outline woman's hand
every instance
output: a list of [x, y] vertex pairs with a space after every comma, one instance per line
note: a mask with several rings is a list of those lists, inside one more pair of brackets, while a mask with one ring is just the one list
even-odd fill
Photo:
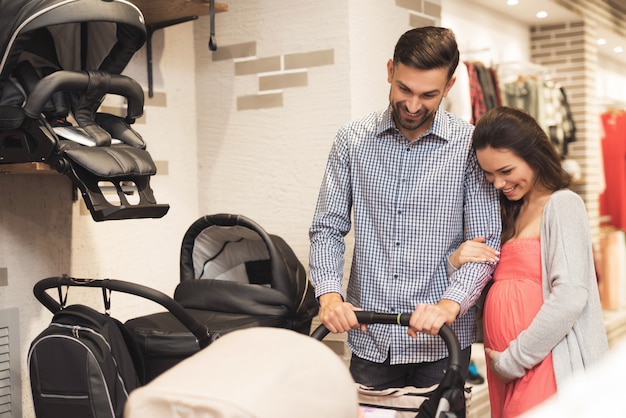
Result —
[[514, 380], [503, 376], [498, 372], [497, 365], [497, 360], [501, 353], [492, 349], [486, 347], [485, 352], [490, 365], [491, 370], [498, 376], [503, 383], [508, 383]]
[[467, 262], [495, 262], [499, 260], [500, 252], [497, 250], [485, 244], [485, 237], [478, 237], [464, 242], [449, 256], [450, 263], [457, 269]]

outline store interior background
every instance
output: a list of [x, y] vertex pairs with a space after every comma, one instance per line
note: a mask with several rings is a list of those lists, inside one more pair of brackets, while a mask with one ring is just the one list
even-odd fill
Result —
[[[248, 215], [271, 233], [284, 237], [306, 267], [308, 260], [308, 231], [330, 145], [337, 129], [347, 121], [388, 105], [386, 63], [400, 34], [427, 21], [454, 29], [464, 59], [494, 65], [511, 62], [540, 64], [556, 81], [563, 80], [576, 113], [577, 140], [570, 148], [570, 155], [582, 167], [582, 180], [573, 187], [586, 201], [596, 248], [601, 254], [606, 220], [599, 216], [598, 197], [602, 181], [600, 114], [610, 108], [626, 108], [625, 57], [610, 50], [621, 42], [626, 49], [625, 8], [607, 10], [608, 1], [591, 0], [582, 5], [573, 0], [521, 1], [553, 10], [544, 22], [510, 8], [493, 6], [502, 0], [366, 0], [305, 2], [246, 0], [225, 1], [229, 10], [215, 16], [217, 52], [209, 51], [210, 17], [156, 31], [153, 38], [154, 97], [146, 97], [145, 113], [135, 126], [145, 140], [159, 171], [151, 183], [158, 201], [172, 205], [163, 219], [152, 219], [94, 222], [81, 199], [74, 200], [70, 180], [54, 172], [0, 175], [0, 347], [6, 347], [0, 354], [0, 406], [0, 417], [34, 417], [26, 366], [28, 344], [49, 324], [52, 315], [32, 297], [32, 286], [40, 279], [66, 273], [76, 277], [109, 278], [138, 282], [171, 295], [178, 281], [180, 242], [188, 226], [203, 214], [228, 213]], [[622, 311], [626, 309], [626, 281], [621, 266], [625, 253], [609, 253], [615, 278], [610, 291], [613, 299], [607, 312], [612, 344], [626, 332]], [[567, 63], [550, 65], [548, 57], [536, 60], [538, 43], [530, 40], [542, 24], [550, 33], [576, 39], [578, 47], [554, 47], [550, 51]], [[162, 309], [154, 303], [131, 296], [114, 294], [111, 314], [122, 321]], [[145, 47], [136, 54], [125, 72], [148, 90]], [[70, 300], [101, 307], [100, 294], [79, 288], [70, 292]], [[111, 97], [103, 104], [108, 110], [119, 114], [124, 104]], [[341, 337], [327, 341], [341, 355], [346, 355]], [[610, 41], [602, 48], [594, 42], [599, 36]]]

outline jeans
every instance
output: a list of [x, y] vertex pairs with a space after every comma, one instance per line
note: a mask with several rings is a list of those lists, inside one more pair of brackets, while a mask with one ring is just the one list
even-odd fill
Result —
[[[373, 362], [360, 358], [353, 353], [350, 364], [350, 371], [354, 380], [362, 385], [379, 390], [397, 387], [412, 386], [420, 388], [426, 388], [440, 383], [444, 375], [447, 365], [448, 357], [432, 362], [390, 365], [390, 356], [382, 363]], [[461, 373], [464, 380], [468, 378], [468, 371], [471, 354], [471, 345], [463, 350], [460, 359]]]

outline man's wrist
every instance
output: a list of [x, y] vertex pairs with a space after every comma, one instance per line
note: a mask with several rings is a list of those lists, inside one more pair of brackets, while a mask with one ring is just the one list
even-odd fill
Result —
[[448, 317], [446, 322], [450, 323], [454, 322], [454, 321], [460, 312], [460, 304], [452, 300], [448, 299], [441, 299], [437, 305], [448, 313]]
[[322, 308], [331, 304], [337, 303], [341, 303], [343, 302], [343, 298], [339, 293], [333, 292], [329, 292], [331, 293], [326, 293], [319, 296], [319, 304]]

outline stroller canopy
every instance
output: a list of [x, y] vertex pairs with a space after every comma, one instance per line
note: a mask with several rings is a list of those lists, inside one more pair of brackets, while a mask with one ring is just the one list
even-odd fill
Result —
[[189, 227], [182, 241], [180, 263], [180, 282], [176, 289], [174, 298], [187, 308], [254, 315], [271, 315], [282, 316], [292, 322], [292, 328], [301, 328], [308, 334], [312, 318], [318, 313], [318, 304], [304, 268], [291, 248], [281, 237], [269, 233], [255, 221], [242, 215], [216, 214], [201, 217]]
[[0, 64], [0, 83], [7, 79], [19, 61], [23, 60], [22, 54], [31, 54], [29, 61], [33, 62], [35, 67], [50, 66], [60, 69], [76, 71], [85, 70], [99, 70], [114, 74], [120, 74], [133, 55], [146, 42], [146, 29], [141, 11], [129, 1], [121, 0], [0, 0], [1, 19], [0, 30], [0, 42], [2, 54]]

